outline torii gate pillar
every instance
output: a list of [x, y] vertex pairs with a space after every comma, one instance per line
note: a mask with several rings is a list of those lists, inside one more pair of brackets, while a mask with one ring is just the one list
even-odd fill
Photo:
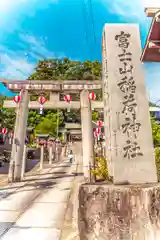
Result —
[[[22, 162], [24, 148], [26, 133], [27, 124], [28, 114], [28, 107], [29, 99], [28, 92], [26, 89], [22, 94], [22, 102], [20, 103], [19, 116], [18, 115], [16, 116], [20, 118], [17, 120], [16, 118], [16, 124], [15, 128], [16, 130], [12, 147], [12, 155], [11, 164], [12, 166], [15, 162], [14, 175], [14, 179], [15, 181], [19, 181], [21, 180], [21, 176]], [[8, 174], [10, 175], [10, 173]], [[10, 176], [8, 177], [10, 178]]]
[[87, 90], [83, 90], [80, 95], [81, 114], [81, 119], [82, 137], [82, 145], [83, 163], [83, 167], [84, 177], [85, 181], [89, 182], [93, 182], [94, 180], [93, 175], [92, 177], [91, 171], [94, 167], [94, 157], [93, 138], [92, 117], [91, 104], [91, 103], [88, 97], [89, 93]]

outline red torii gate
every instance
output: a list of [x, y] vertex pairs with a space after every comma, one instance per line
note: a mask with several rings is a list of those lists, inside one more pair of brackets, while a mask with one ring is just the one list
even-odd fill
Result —
[[141, 61], [144, 62], [160, 62], [160, 8], [146, 8], [145, 11], [147, 17], [151, 17], [153, 18], [152, 21], [150, 28], [145, 45], [143, 52], [141, 56]]

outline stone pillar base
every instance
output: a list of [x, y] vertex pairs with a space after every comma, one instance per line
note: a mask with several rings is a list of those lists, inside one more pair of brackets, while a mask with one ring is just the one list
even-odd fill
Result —
[[80, 234], [80, 240], [143, 240], [156, 240], [160, 239], [160, 184], [136, 185], [117, 186], [104, 184], [97, 184], [93, 185], [87, 184], [82, 184], [79, 189], [79, 199], [78, 222], [78, 226]]

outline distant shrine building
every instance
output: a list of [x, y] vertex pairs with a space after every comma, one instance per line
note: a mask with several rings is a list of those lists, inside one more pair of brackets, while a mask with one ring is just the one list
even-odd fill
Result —
[[141, 56], [141, 61], [144, 62], [160, 62], [160, 8], [147, 8], [146, 7], [145, 12], [147, 16], [148, 17], [152, 17], [152, 21], [148, 34], [143, 52]]
[[[145, 11], [147, 17], [152, 17], [152, 21], [151, 24], [146, 41], [145, 46], [142, 53], [141, 57], [141, 61], [144, 62], [160, 62], [160, 8], [146, 8]], [[153, 117], [160, 122], [160, 108], [158, 107], [150, 107], [150, 112], [152, 117]], [[160, 97], [159, 98], [160, 100]]]

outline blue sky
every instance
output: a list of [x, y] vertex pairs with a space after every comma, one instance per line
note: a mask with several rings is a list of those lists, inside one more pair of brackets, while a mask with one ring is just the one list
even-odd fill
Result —
[[[67, 57], [76, 60], [84, 60], [88, 59], [93, 60], [97, 59], [101, 61], [101, 46], [102, 28], [105, 23], [139, 23], [141, 35], [142, 45], [144, 44], [151, 20], [147, 18], [144, 13], [144, 7], [149, 6], [156, 7], [160, 6], [159, 0], [111, 0], [25, 0], [0, 0], [0, 77], [7, 79], [26, 79], [33, 71], [37, 61], [44, 58], [63, 57]], [[148, 94], [150, 99], [154, 102], [160, 99], [160, 64], [149, 63], [145, 65]], [[94, 32], [93, 30], [91, 14], [90, 1], [92, 4], [94, 23]], [[0, 89], [5, 95], [9, 92], [0, 85]], [[88, 42], [85, 34], [87, 32]]]

